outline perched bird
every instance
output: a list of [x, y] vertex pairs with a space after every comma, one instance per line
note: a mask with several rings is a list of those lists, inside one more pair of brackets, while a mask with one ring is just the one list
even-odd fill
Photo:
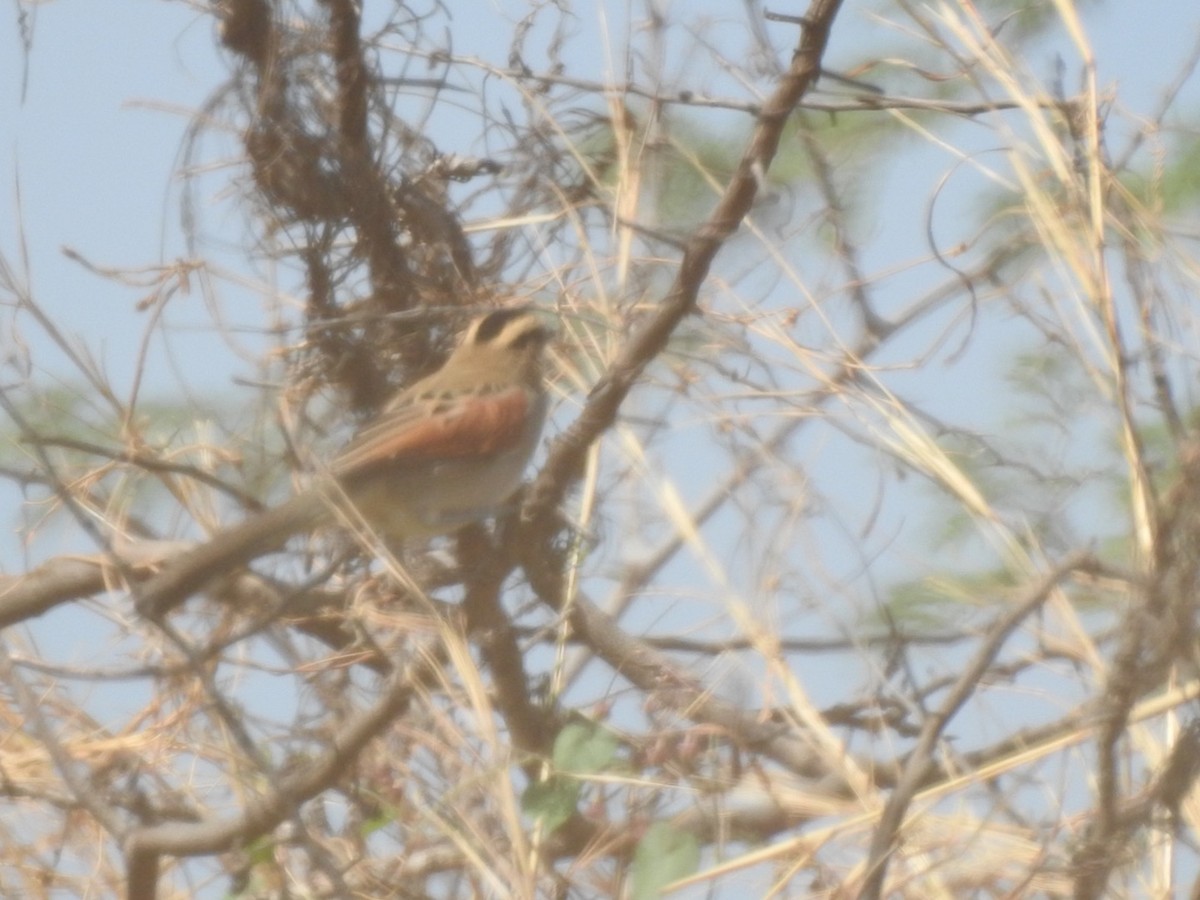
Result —
[[293, 535], [339, 519], [364, 522], [393, 540], [444, 534], [494, 513], [516, 490], [542, 430], [547, 404], [542, 377], [542, 352], [551, 332], [528, 307], [496, 310], [473, 321], [442, 368], [401, 391], [332, 461], [313, 485], [284, 502], [218, 534], [170, 562], [140, 587], [137, 604], [143, 615], [159, 617], [213, 580], [280, 546]]

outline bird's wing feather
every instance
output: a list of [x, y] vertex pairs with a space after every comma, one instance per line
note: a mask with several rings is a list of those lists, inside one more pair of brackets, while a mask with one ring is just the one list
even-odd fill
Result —
[[520, 385], [492, 392], [459, 394], [452, 397], [435, 397], [404, 405], [384, 413], [380, 419], [358, 435], [334, 460], [332, 468], [338, 477], [357, 476], [384, 466], [394, 466], [440, 459], [486, 458], [514, 447], [521, 441], [530, 409], [529, 393]]

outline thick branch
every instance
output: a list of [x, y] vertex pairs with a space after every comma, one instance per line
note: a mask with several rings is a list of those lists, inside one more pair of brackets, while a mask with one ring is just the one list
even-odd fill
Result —
[[541, 521], [546, 528], [560, 500], [581, 475], [588, 448], [612, 425], [626, 396], [651, 361], [661, 352], [684, 317], [695, 310], [699, 290], [707, 276], [715, 256], [750, 211], [777, 150], [787, 120], [818, 77], [829, 34], [842, 0], [814, 0], [791, 65], [773, 94], [767, 100], [757, 118], [757, 126], [727, 188], [707, 220], [688, 238], [675, 280], [655, 313], [636, 330], [590, 395], [582, 414], [553, 445], [548, 459], [530, 493], [525, 517]]

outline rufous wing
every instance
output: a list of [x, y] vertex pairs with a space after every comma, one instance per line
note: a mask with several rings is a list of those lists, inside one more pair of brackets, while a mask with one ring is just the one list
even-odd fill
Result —
[[517, 446], [522, 439], [530, 409], [530, 397], [522, 386], [513, 386], [498, 391], [476, 394], [462, 394], [452, 398], [434, 400], [417, 415], [410, 406], [387, 413], [352, 440], [333, 462], [333, 472], [340, 477], [355, 477], [384, 467], [402, 466], [442, 459], [487, 458]]

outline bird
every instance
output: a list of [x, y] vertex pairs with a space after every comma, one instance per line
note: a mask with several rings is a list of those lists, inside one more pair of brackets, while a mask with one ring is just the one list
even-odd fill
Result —
[[361, 521], [389, 539], [401, 540], [445, 534], [494, 514], [515, 493], [542, 432], [548, 401], [543, 379], [544, 349], [553, 332], [532, 308], [526, 306], [497, 309], [473, 320], [441, 368], [400, 391], [333, 459], [313, 484], [279, 505], [260, 512], [173, 559], [135, 591], [136, 607], [146, 617], [157, 620], [214, 580], [283, 545], [290, 537], [338, 521]]

